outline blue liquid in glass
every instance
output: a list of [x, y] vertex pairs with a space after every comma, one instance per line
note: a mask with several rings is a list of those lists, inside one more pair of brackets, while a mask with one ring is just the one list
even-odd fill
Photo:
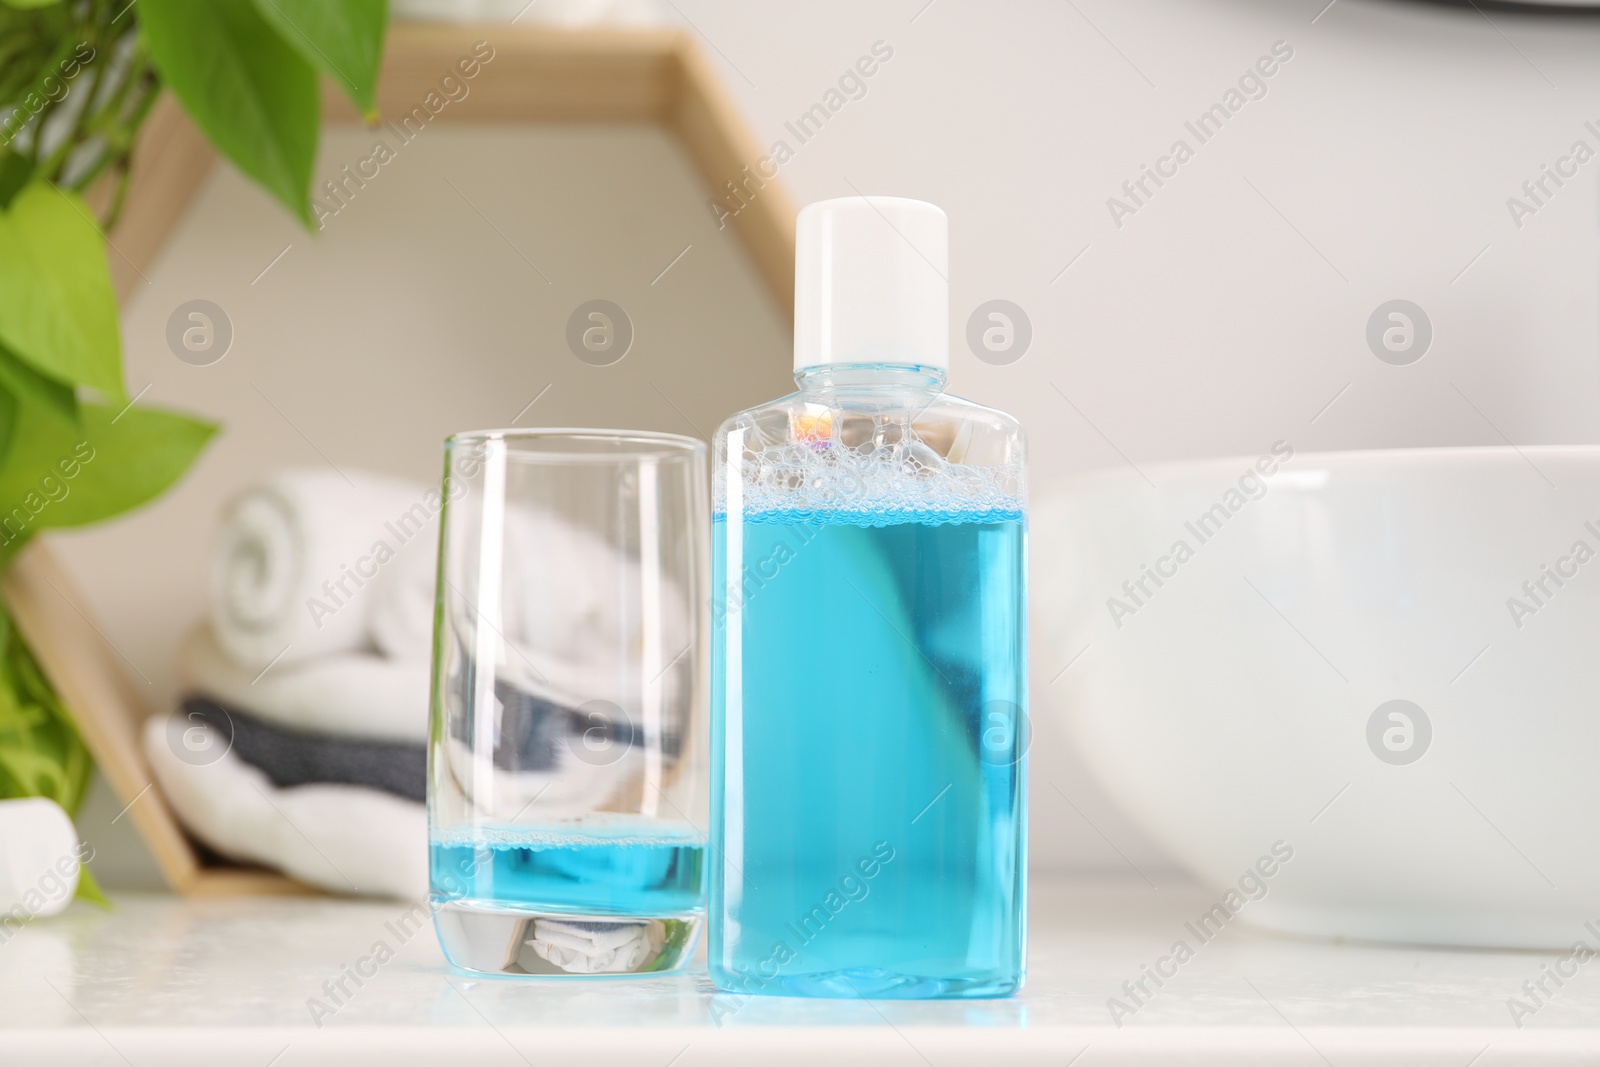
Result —
[[1024, 968], [1025, 856], [1025, 523], [1021, 514], [950, 514], [908, 522], [879, 514], [809, 514], [714, 522], [713, 576], [720, 603], [713, 614], [713, 864], [710, 882], [710, 974], [719, 987], [740, 992], [883, 998], [1003, 996], [1020, 988]]
[[701, 897], [704, 843], [699, 837], [617, 832], [541, 832], [518, 828], [467, 827], [436, 833], [429, 850], [434, 903], [600, 916], [670, 917], [699, 912], [703, 906]]

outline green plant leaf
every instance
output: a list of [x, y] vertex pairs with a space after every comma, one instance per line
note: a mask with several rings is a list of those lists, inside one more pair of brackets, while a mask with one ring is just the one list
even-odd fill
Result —
[[[21, 360], [4, 345], [0, 343], [0, 384], [9, 395], [14, 405], [17, 400], [40, 405], [70, 423], [78, 424], [78, 405], [74, 389], [69, 385], [42, 374]], [[9, 443], [10, 423], [13, 413], [8, 409], [3, 412], [6, 422], [0, 437], [0, 459], [5, 455], [5, 445]]]
[[111, 903], [102, 890], [87, 864], [80, 865], [78, 885], [75, 896], [75, 900], [82, 900], [106, 910], [111, 910]]
[[70, 789], [64, 767], [54, 754], [43, 750], [16, 745], [0, 748], [0, 773], [14, 782], [9, 791], [14, 795], [47, 797], [60, 803]]
[[3, 463], [4, 456], [8, 453], [15, 432], [19, 404], [16, 398], [8, 389], [0, 388], [0, 463]]
[[[25, 187], [34, 170], [32, 162], [27, 158], [8, 148], [0, 152], [0, 209], [7, 209], [18, 192]], [[11, 113], [0, 107], [0, 116]]]
[[[26, 713], [25, 717], [35, 727], [43, 727], [55, 722], [61, 722], [75, 729], [60, 700], [20, 634], [8, 621], [5, 649], [6, 677], [12, 697]], [[75, 812], [87, 788], [87, 778], [86, 755], [81, 758], [73, 756], [73, 745], [63, 745], [66, 754], [61, 761], [67, 772], [66, 777], [75, 783], [80, 776], [79, 789], [56, 799], [71, 814]]]
[[[0, 612], [0, 798], [42, 795], [58, 802], [69, 815], [75, 817], [89, 789], [94, 764], [74, 722], [9, 619]], [[110, 905], [87, 866], [81, 869], [77, 897], [106, 908]]]
[[119, 412], [105, 405], [85, 403], [79, 406], [81, 425], [74, 427], [32, 406], [20, 405], [13, 445], [0, 466], [0, 564], [7, 561], [31, 534], [42, 528], [77, 526], [118, 515], [146, 503], [171, 486], [192, 463], [217, 427], [174, 413], [131, 406]]
[[276, 197], [309, 228], [313, 225], [309, 189], [319, 130], [320, 105], [316, 71], [259, 12], [251, 0], [139, 0], [139, 15], [144, 38], [162, 78], [215, 147], [245, 173]]
[[3, 0], [6, 5], [15, 9], [20, 9], [25, 10], [45, 7], [54, 4], [62, 2], [62, 0]]
[[26, 186], [0, 215], [0, 340], [18, 357], [48, 377], [93, 388], [112, 401], [127, 402], [121, 375], [121, 349], [116, 304], [101, 236], [82, 198], [40, 182]]
[[337, 82], [370, 122], [377, 118], [375, 94], [387, 17], [387, 0], [254, 0], [264, 18], [278, 28], [281, 37], [300, 52], [305, 59]]

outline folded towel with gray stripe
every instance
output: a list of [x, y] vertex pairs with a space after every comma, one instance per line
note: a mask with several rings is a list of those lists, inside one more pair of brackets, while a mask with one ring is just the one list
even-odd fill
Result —
[[[237, 496], [224, 513], [211, 560], [209, 617], [186, 640], [178, 658], [185, 697], [180, 712], [151, 721], [144, 736], [147, 755], [174, 811], [194, 835], [225, 856], [261, 863], [334, 891], [420, 895], [426, 891], [426, 779], [435, 570], [443, 498], [437, 488], [347, 469], [278, 471]], [[506, 516], [506, 587], [516, 591], [502, 604], [506, 654], [496, 689], [508, 735], [497, 740], [495, 790], [585, 811], [615, 792], [641, 751], [637, 732], [648, 727], [621, 710], [635, 705], [639, 680], [613, 669], [617, 651], [641, 642], [640, 622], [614, 610], [619, 589], [630, 587], [629, 562], [605, 536], [572, 526], [553, 514], [528, 509]], [[651, 680], [668, 698], [692, 679], [691, 634], [668, 632], [659, 637], [679, 653]], [[444, 768], [459, 774], [471, 737], [444, 738]], [[572, 952], [586, 932], [551, 928], [550, 953]], [[668, 582], [659, 595], [679, 599], [684, 594]], [[477, 623], [469, 617], [454, 628], [467, 633]]]
[[327, 736], [283, 728], [240, 710], [227, 708], [205, 697], [190, 697], [182, 702], [182, 716], [191, 723], [203, 723], [221, 735], [229, 749], [245, 763], [262, 771], [276, 788], [286, 788], [309, 784], [340, 784], [370, 788], [421, 803], [425, 798], [427, 750], [423, 744]]
[[332, 892], [420, 899], [428, 892], [426, 806], [381, 789], [337, 783], [315, 783], [279, 788], [265, 772], [241, 759], [229, 746], [226, 734], [207, 723], [171, 715], [151, 717], [144, 727], [144, 750], [162, 792], [191, 833], [219, 854], [238, 861], [263, 865]]
[[223, 856], [268, 866], [335, 892], [419, 897], [426, 892], [426, 774], [433, 591], [442, 495], [429, 485], [348, 469], [279, 470], [246, 489], [224, 510], [211, 557], [209, 612], [178, 652], [183, 699], [177, 713], [156, 718], [146, 726], [145, 750], [162, 790], [188, 831]]

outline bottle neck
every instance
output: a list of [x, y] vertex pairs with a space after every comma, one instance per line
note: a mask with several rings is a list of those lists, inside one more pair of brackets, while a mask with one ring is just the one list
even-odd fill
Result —
[[878, 363], [828, 363], [797, 369], [795, 379], [802, 392], [896, 392], [909, 391], [935, 393], [943, 392], [947, 374], [942, 368], [926, 365]]

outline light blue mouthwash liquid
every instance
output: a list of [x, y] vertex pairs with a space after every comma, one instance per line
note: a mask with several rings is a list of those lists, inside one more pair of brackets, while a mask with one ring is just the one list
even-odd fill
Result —
[[[711, 873], [709, 967], [717, 986], [739, 992], [882, 998], [1003, 996], [1020, 988], [1024, 964], [1025, 863], [1024, 859], [1025, 645], [1025, 522], [1021, 513], [950, 513], [917, 516], [814, 512], [715, 517], [713, 585], [731, 613], [713, 612], [713, 826], [721, 828]], [[734, 547], [741, 549], [736, 574], [728, 573]]]
[[688, 828], [682, 834], [663, 833], [658, 826], [601, 823], [576, 829], [546, 830], [473, 826], [435, 831], [429, 852], [434, 906], [457, 904], [482, 908], [585, 915], [659, 918], [701, 912], [705, 838]]

